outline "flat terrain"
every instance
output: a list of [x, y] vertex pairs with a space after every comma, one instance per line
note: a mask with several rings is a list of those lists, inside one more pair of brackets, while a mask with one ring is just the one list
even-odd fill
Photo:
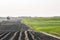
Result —
[[60, 18], [24, 18], [23, 21], [25, 23], [31, 27], [32, 27], [33, 30], [40, 32], [45, 32], [56, 36], [60, 37]]
[[[60, 40], [60, 38], [54, 37], [53, 36], [49, 36], [49, 35], [40, 32], [35, 32], [35, 31], [39, 31], [40, 29], [38, 29], [38, 28], [40, 28], [40, 27], [37, 27], [38, 24], [37, 24], [38, 22], [37, 21], [35, 22], [36, 24], [35, 25], [33, 20], [35, 20], [33, 19], [33, 20], [31, 19], [31, 20], [29, 19], [28, 20], [30, 20], [31, 22], [28, 21], [27, 23], [29, 22], [29, 24], [32, 23], [34, 24], [32, 27], [33, 29], [34, 29], [33, 31], [29, 26], [23, 23], [23, 24], [21, 20], [15, 19], [15, 20], [12, 19], [12, 20], [3, 20], [1, 19], [2, 21], [0, 22], [0, 40]], [[34, 25], [36, 26], [35, 28]], [[31, 25], [32, 25], [32, 24]], [[43, 27], [43, 26], [42, 26]], [[34, 28], [33, 28], [34, 27]], [[37, 28], [37, 29], [36, 28]], [[35, 29], [36, 29], [36, 30]], [[35, 31], [34, 30], [35, 30]]]
[[14, 20], [4, 20], [0, 22], [0, 31], [9, 31], [7, 32], [12, 31], [22, 31], [31, 30], [31, 28], [26, 25], [22, 23], [21, 22], [20, 20], [16, 19]]

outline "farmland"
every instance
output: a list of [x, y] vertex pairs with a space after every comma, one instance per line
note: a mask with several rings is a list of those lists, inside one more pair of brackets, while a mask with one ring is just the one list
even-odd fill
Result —
[[25, 23], [29, 26], [35, 31], [40, 32], [46, 32], [46, 33], [54, 35], [60, 37], [60, 18], [56, 17], [52, 17], [48, 18], [49, 17], [45, 18], [24, 18], [23, 21]]
[[[54, 37], [55, 36], [47, 35], [47, 34], [42, 33], [42, 32], [46, 32], [48, 33], [51, 32], [50, 34], [56, 35], [56, 36], [59, 36], [60, 34], [59, 34], [59, 30], [60, 28], [58, 28], [59, 27], [59, 20], [56, 20], [54, 19], [55, 21], [53, 22], [53, 19], [50, 20], [50, 19], [47, 19], [46, 18], [44, 19], [44, 18], [22, 18], [22, 19], [19, 18], [19, 19], [14, 18], [14, 19], [10, 19], [10, 20], [8, 20], [6, 19], [6, 20], [4, 19], [4, 20], [1, 19], [2, 21], [0, 22], [0, 40], [60, 40], [60, 38], [59, 37]], [[54, 24], [55, 22], [56, 24]], [[53, 31], [52, 31], [53, 28]], [[55, 34], [52, 33], [55, 33]], [[41, 32], [41, 31], [43, 31]], [[58, 19], [59, 19], [59, 18]], [[24, 20], [23, 19], [24, 19]], [[22, 21], [23, 20], [23, 21]], [[24, 23], [23, 22], [24, 22]], [[53, 24], [53, 25], [52, 24]], [[55, 26], [54, 26], [55, 25]], [[55, 28], [55, 29], [54, 28]], [[47, 30], [48, 30], [48, 31]], [[51, 31], [52, 31], [52, 32]]]

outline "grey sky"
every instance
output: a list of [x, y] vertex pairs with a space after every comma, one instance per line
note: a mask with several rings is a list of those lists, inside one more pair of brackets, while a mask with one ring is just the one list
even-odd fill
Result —
[[42, 17], [53, 16], [60, 16], [60, 0], [0, 0], [0, 16], [42, 16], [40, 17], [44, 16]]

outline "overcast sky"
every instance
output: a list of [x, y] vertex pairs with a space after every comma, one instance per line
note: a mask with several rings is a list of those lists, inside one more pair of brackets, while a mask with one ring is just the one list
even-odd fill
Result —
[[19, 16], [36, 16], [45, 17], [56, 16], [60, 16], [60, 0], [0, 0], [0, 16], [16, 16], [14, 17]]

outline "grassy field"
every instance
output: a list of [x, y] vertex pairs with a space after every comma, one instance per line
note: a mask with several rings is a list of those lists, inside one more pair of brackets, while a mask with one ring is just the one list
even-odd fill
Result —
[[60, 37], [60, 18], [24, 18], [23, 21], [25, 23], [31, 27], [32, 27], [32, 29], [38, 32], [42, 31], [43, 32], [49, 33], [50, 34], [55, 35], [59, 37]]

